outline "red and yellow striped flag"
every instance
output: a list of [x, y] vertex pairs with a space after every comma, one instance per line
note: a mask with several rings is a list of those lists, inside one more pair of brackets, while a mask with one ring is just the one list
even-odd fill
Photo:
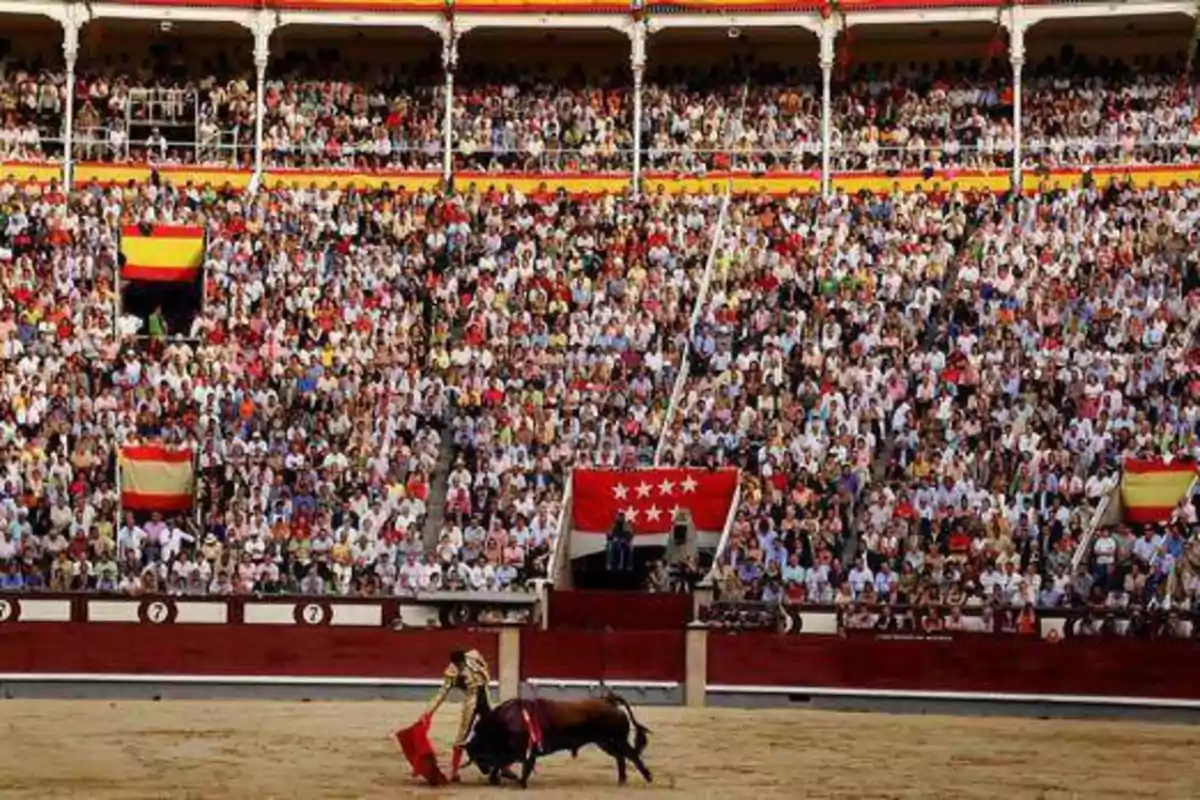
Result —
[[128, 281], [191, 282], [195, 279], [203, 263], [205, 243], [203, 229], [196, 227], [161, 225], [151, 226], [148, 232], [140, 226], [126, 226], [122, 232], [120, 248], [125, 260], [121, 270], [121, 278]]
[[1153, 523], [1169, 521], [1174, 510], [1183, 499], [1197, 474], [1196, 463], [1191, 461], [1166, 461], [1129, 459], [1125, 462], [1121, 485], [1121, 493], [1125, 521], [1133, 523]]
[[193, 504], [194, 489], [193, 454], [191, 450], [170, 449], [157, 445], [124, 446], [120, 451], [121, 493], [122, 507], [129, 510], [172, 512], [190, 509]]

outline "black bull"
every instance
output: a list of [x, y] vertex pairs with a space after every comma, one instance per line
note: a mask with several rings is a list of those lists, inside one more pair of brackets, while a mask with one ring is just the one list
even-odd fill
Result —
[[[518, 780], [524, 788], [539, 756], [570, 750], [574, 754], [585, 745], [594, 744], [616, 760], [619, 783], [626, 782], [626, 762], [632, 762], [647, 783], [653, 779], [641, 758], [647, 745], [649, 729], [637, 721], [627, 701], [612, 692], [603, 698], [577, 701], [527, 700], [509, 700], [491, 709], [485, 690], [480, 690], [474, 727], [466, 746], [467, 757], [495, 784], [504, 776]], [[523, 766], [519, 777], [512, 772], [512, 766], [519, 763]], [[635, 735], [630, 743], [630, 727]]]

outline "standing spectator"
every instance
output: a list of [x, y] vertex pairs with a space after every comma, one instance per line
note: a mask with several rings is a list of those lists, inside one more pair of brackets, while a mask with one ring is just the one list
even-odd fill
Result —
[[631, 570], [633, 566], [632, 542], [633, 532], [623, 510], [618, 514], [613, 526], [608, 535], [606, 546], [606, 561], [607, 569], [611, 572], [623, 572]]

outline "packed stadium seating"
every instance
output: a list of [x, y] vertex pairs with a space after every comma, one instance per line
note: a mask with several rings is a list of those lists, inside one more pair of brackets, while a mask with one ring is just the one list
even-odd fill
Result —
[[[674, 452], [683, 459], [704, 459], [711, 453], [744, 466], [751, 486], [722, 578], [731, 594], [790, 592], [796, 600], [843, 603], [973, 601], [1059, 605], [1071, 598], [1075, 550], [1100, 500], [1114, 487], [1124, 457], [1196, 456], [1195, 336], [1197, 261], [1189, 251], [1195, 191], [1157, 193], [1113, 187], [1004, 203], [991, 196], [866, 198], [858, 226], [850, 226], [854, 201], [819, 209], [828, 219], [805, 217], [767, 201], [742, 229], [739, 256], [727, 268], [733, 291], [715, 291], [698, 336], [719, 341], [688, 395]], [[797, 273], [786, 252], [820, 248], [793, 233], [800, 229], [843, 236], [838, 256]], [[1144, 564], [1164, 582], [1173, 564], [1163, 547]], [[1091, 585], [1075, 588], [1078, 600], [1090, 600]], [[856, 526], [860, 535], [847, 543], [842, 534]]]
[[[734, 465], [742, 470], [741, 505], [711, 579], [724, 599], [828, 605], [1148, 605], [1168, 596], [1200, 603], [1200, 579], [1177, 568], [1198, 528], [1193, 504], [1163, 531], [1094, 532], [1093, 515], [1117, 482], [1124, 457], [1200, 457], [1198, 189], [1082, 176], [1069, 188], [1006, 194], [945, 184], [890, 192], [889, 177], [907, 170], [1008, 172], [1014, 151], [1012, 68], [979, 58], [841, 64], [833, 89], [831, 167], [878, 178], [873, 190], [854, 193], [579, 193], [461, 185], [433, 190], [312, 185], [122, 184], [1, 182], [0, 589], [119, 592], [381, 594], [434, 590], [520, 590], [548, 574], [571, 466]], [[264, 89], [263, 160], [266, 167], [442, 173], [447, 90], [434, 52], [394, 69], [290, 49], [272, 63]], [[254, 163], [254, 69], [218, 40], [194, 60], [181, 44], [127, 62], [97, 44], [74, 72], [74, 159], [247, 167]], [[632, 165], [634, 97], [625, 66], [534, 65], [515, 61], [462, 69], [451, 102], [452, 170], [554, 178], [559, 173], [628, 175]], [[810, 174], [822, 164], [820, 70], [736, 57], [720, 68], [649, 67], [642, 99], [644, 169], [683, 176], [716, 172]], [[1163, 49], [1109, 59], [1071, 51], [1029, 63], [1023, 90], [1024, 167], [1031, 172], [1100, 165], [1193, 165], [1199, 145], [1195, 85], [1181, 56]], [[200, 226], [206, 235], [202, 308], [161, 336], [118, 305], [121, 228], [136, 223]], [[0, 159], [7, 164], [62, 158], [67, 78], [61, 66], [25, 55], [4, 60]], [[115, 461], [120, 444], [150, 440], [198, 447], [199, 515], [119, 519]]]

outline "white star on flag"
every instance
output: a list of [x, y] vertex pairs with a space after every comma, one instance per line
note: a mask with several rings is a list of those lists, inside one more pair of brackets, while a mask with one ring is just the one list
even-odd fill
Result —
[[689, 474], [681, 484], [681, 488], [684, 493], [691, 493], [696, 491], [698, 484]]
[[638, 514], [638, 510], [632, 507], [628, 507], [630, 508], [626, 508], [624, 512], [627, 520], [630, 524], [634, 523]]
[[648, 498], [653, 487], [648, 483], [643, 482], [637, 486], [636, 490], [639, 498]]
[[656, 506], [651, 506], [646, 512], [646, 517], [648, 521], [657, 522], [663, 512]]
[[676, 504], [670, 511], [672, 518], [678, 516], [684, 509]]
[[658, 488], [663, 495], [669, 495], [673, 490], [675, 486], [674, 482], [668, 479], [664, 479]]
[[613, 488], [613, 492], [616, 499], [623, 500], [627, 498], [628, 488], [622, 484], [616, 484]]

